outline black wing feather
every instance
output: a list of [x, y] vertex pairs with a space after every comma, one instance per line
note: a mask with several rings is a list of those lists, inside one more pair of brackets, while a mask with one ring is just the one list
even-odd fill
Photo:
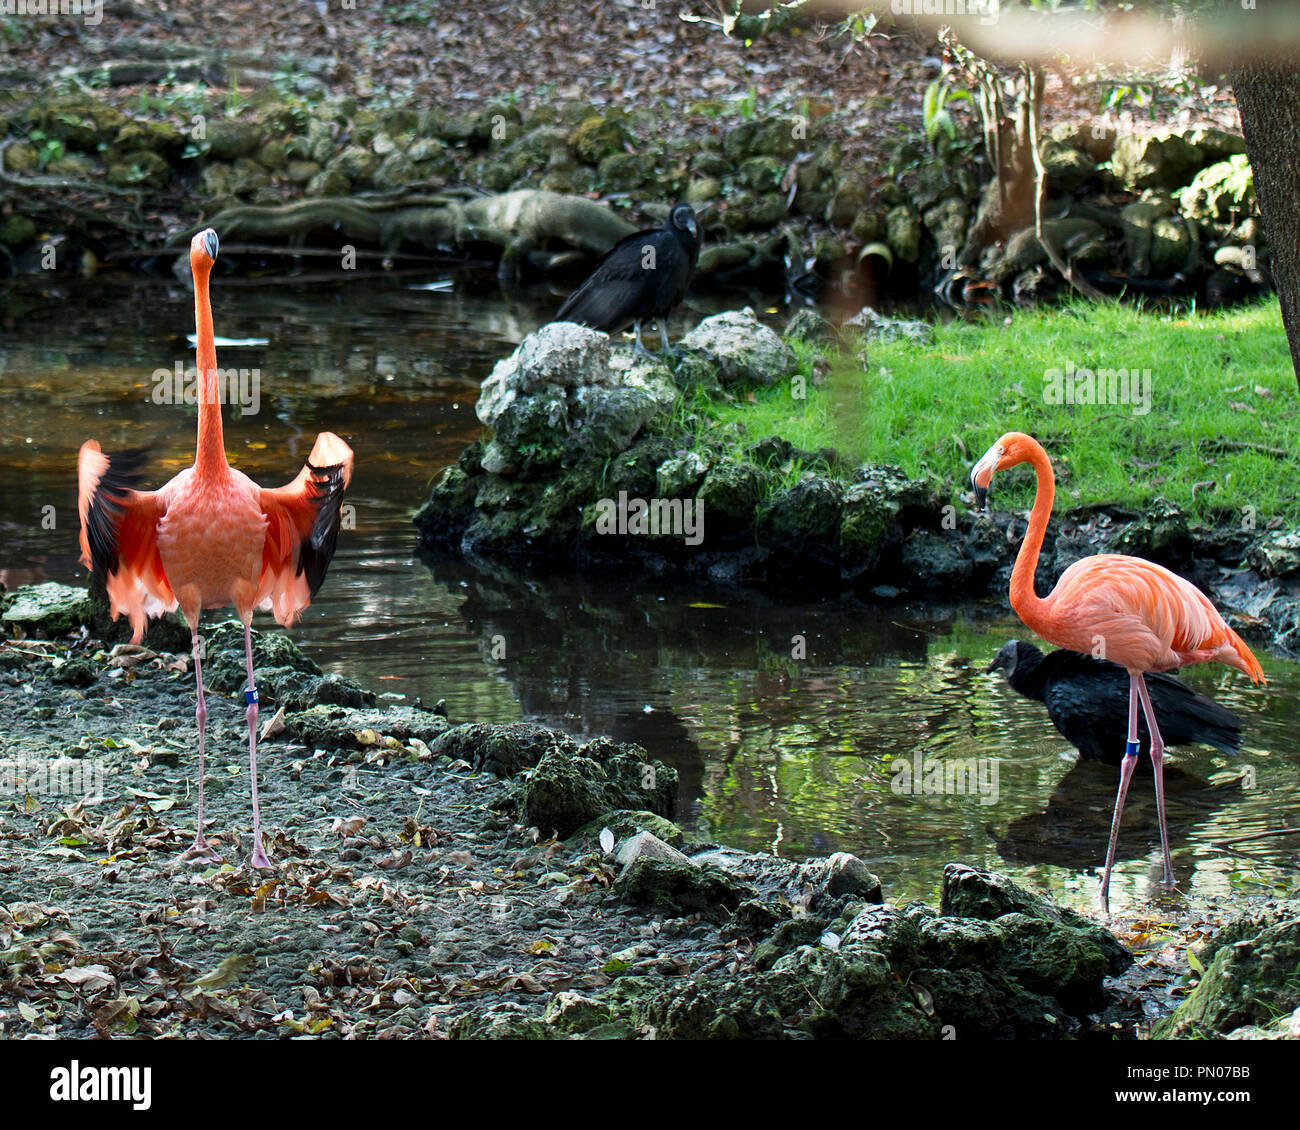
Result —
[[341, 508], [345, 490], [344, 469], [342, 464], [318, 468], [307, 462], [310, 473], [311, 495], [316, 514], [310, 534], [301, 541], [297, 573], [306, 573], [310, 593], [314, 597], [324, 581], [331, 561], [334, 555], [341, 526]]
[[92, 563], [92, 583], [101, 590], [106, 584], [107, 577], [116, 573], [120, 563], [118, 544], [118, 527], [124, 509], [119, 500], [121, 493], [139, 489], [144, 479], [143, 470], [149, 456], [148, 448], [136, 448], [113, 453], [103, 453], [108, 461], [108, 467], [100, 477], [87, 513], [85, 524]]

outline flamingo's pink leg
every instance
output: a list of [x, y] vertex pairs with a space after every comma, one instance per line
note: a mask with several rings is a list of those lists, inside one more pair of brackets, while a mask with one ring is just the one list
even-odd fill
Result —
[[199, 758], [198, 779], [197, 830], [190, 852], [202, 855], [215, 856], [204, 834], [205, 731], [207, 715], [201, 664], [202, 642], [196, 630], [192, 632], [192, 641], [194, 665], [196, 681], [196, 696], [197, 702], [195, 715], [198, 731], [198, 752]]
[[1137, 675], [1136, 685], [1141, 699], [1146, 720], [1151, 737], [1150, 753], [1153, 770], [1159, 827], [1163, 854], [1164, 876], [1163, 882], [1166, 889], [1172, 889], [1175, 883], [1168, 837], [1163, 784], [1163, 753], [1165, 746], [1157, 724], [1154, 710], [1143, 675]]
[[250, 769], [253, 815], [253, 848], [250, 860], [250, 867], [270, 869], [272, 865], [264, 850], [260, 826], [260, 814], [258, 792], [258, 773], [256, 744], [258, 713], [258, 698], [254, 680], [251, 625], [245, 624], [245, 646], [248, 687], [245, 693], [247, 702], [246, 717], [249, 733]]
[[1137, 723], [1137, 710], [1140, 686], [1141, 694], [1146, 695], [1141, 674], [1130, 674], [1129, 725], [1125, 756], [1121, 765], [1121, 775], [1109, 839], [1107, 853], [1101, 884], [1101, 907], [1104, 916], [1109, 917], [1109, 884], [1116, 853], [1121, 818], [1128, 788], [1137, 762], [1139, 745]]

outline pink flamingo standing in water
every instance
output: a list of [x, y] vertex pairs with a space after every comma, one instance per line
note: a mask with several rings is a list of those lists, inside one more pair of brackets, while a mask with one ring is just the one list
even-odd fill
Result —
[[984, 510], [993, 472], [1028, 462], [1036, 469], [1037, 489], [1027, 531], [1015, 563], [1010, 586], [1010, 603], [1023, 622], [1048, 642], [1071, 651], [1097, 655], [1126, 667], [1130, 678], [1128, 737], [1101, 884], [1101, 910], [1109, 916], [1108, 894], [1123, 807], [1139, 751], [1137, 709], [1140, 701], [1148, 726], [1166, 890], [1175, 884], [1165, 815], [1162, 756], [1165, 748], [1145, 681], [1145, 672], [1164, 672], [1186, 664], [1219, 661], [1245, 672], [1255, 683], [1265, 681], [1262, 668], [1246, 644], [1230, 629], [1208, 598], [1187, 581], [1155, 563], [1127, 555], [1105, 554], [1086, 557], [1069, 566], [1047, 598], [1038, 598], [1034, 586], [1035, 573], [1054, 498], [1054, 477], [1048, 457], [1039, 442], [1021, 432], [1008, 432], [995, 443], [971, 470], [971, 481], [979, 507]]
[[134, 643], [143, 637], [147, 619], [180, 607], [191, 630], [196, 683], [199, 766], [197, 833], [191, 851], [206, 856], [212, 853], [204, 834], [204, 741], [206, 717], [198, 627], [202, 610], [233, 605], [245, 628], [246, 693], [253, 817], [252, 867], [269, 868], [260, 830], [256, 736], [258, 709], [250, 631], [253, 609], [271, 610], [282, 625], [289, 626], [319, 589], [335, 550], [343, 492], [351, 477], [354, 456], [349, 446], [332, 432], [319, 434], [304, 469], [287, 486], [266, 490], [228, 464], [225, 453], [208, 283], [219, 245], [216, 232], [209, 228], [194, 236], [189, 250], [194, 283], [199, 387], [196, 461], [156, 491], [138, 491], [140, 452], [105, 455], [93, 439], [81, 446], [78, 462], [81, 561], [107, 590], [113, 618], [125, 613], [132, 625]]

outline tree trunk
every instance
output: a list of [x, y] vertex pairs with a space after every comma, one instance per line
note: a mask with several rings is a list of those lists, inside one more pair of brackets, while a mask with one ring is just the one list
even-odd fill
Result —
[[1292, 64], [1261, 60], [1241, 62], [1232, 68], [1230, 76], [1239, 111], [1270, 256], [1270, 266], [1280, 300], [1282, 318], [1300, 387], [1300, 71]]

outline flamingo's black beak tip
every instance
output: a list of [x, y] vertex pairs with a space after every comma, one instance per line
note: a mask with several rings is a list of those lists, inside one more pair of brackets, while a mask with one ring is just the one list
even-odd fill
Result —
[[202, 233], [202, 237], [205, 249], [210, 257], [214, 262], [217, 259], [219, 250], [219, 240], [217, 234], [213, 229], [209, 228]]

